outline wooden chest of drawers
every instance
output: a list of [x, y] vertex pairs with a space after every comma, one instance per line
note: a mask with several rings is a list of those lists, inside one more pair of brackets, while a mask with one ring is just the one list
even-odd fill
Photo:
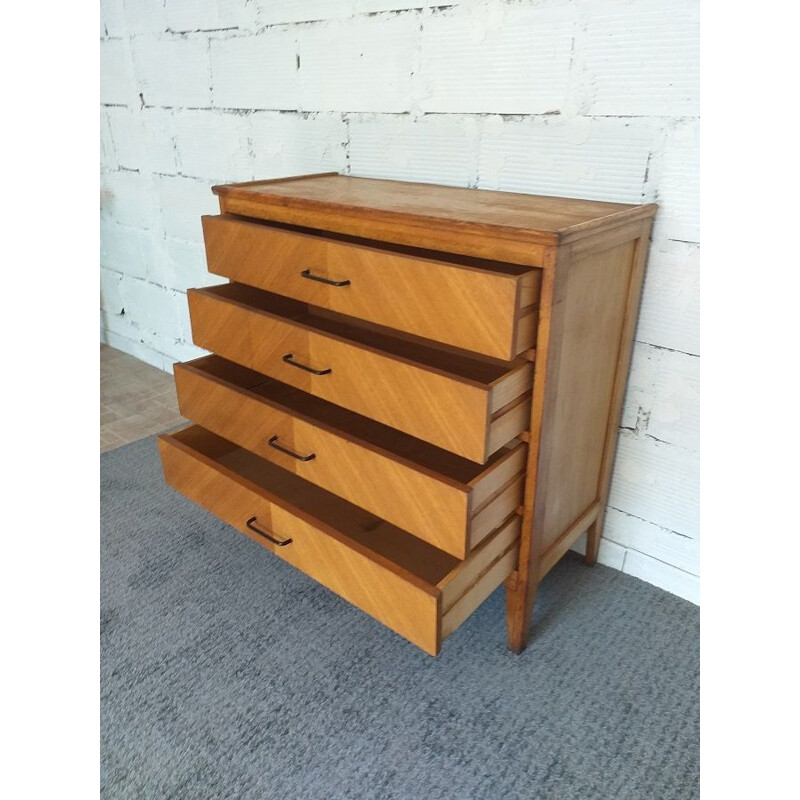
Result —
[[216, 187], [222, 214], [202, 219], [209, 269], [231, 283], [188, 292], [194, 342], [215, 354], [174, 368], [181, 412], [196, 425], [158, 439], [167, 483], [430, 654], [499, 586], [505, 581], [509, 648], [519, 653], [527, 642], [537, 584], [582, 533], [588, 531], [587, 563], [596, 561], [654, 207], [450, 188], [325, 174]]

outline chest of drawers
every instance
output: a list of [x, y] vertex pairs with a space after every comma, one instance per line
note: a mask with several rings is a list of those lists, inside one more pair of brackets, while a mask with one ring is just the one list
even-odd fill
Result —
[[230, 283], [188, 292], [193, 340], [214, 354], [174, 367], [180, 410], [194, 425], [158, 439], [165, 477], [171, 486], [427, 652], [436, 655], [443, 641], [496, 589], [505, 582], [508, 647], [519, 653], [527, 643], [537, 584], [583, 533], [588, 531], [586, 561], [594, 564], [599, 544], [654, 207], [471, 190], [324, 174], [216, 187], [222, 214], [202, 218], [208, 267]]

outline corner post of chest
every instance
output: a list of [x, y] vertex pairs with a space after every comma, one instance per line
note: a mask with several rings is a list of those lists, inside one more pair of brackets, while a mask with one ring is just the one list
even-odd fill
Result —
[[528, 450], [522, 512], [522, 525], [517, 569], [506, 581], [506, 618], [509, 649], [519, 655], [528, 644], [533, 609], [539, 582], [543, 576], [542, 569], [543, 541], [541, 534], [543, 518], [544, 498], [537, 477], [541, 471], [547, 469], [548, 439], [548, 427], [545, 422], [550, 408], [555, 404], [555, 374], [558, 369], [561, 331], [569, 253], [567, 248], [550, 247], [545, 251], [540, 301], [540, 313], [535, 345], [534, 382], [530, 426], [527, 437]]

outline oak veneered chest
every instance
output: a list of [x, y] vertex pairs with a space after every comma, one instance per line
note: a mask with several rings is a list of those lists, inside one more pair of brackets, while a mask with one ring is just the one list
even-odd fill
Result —
[[216, 187], [222, 214], [203, 218], [208, 268], [231, 283], [188, 291], [193, 341], [214, 354], [174, 368], [181, 412], [195, 425], [159, 440], [167, 483], [430, 654], [502, 583], [506, 584], [509, 646], [518, 653], [527, 641], [536, 587], [550, 568], [588, 529], [587, 562], [596, 561], [654, 205], [640, 206], [463, 189], [328, 174]]

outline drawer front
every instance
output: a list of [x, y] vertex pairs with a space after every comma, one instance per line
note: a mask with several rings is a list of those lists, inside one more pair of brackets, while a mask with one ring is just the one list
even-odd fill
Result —
[[511, 274], [411, 256], [374, 247], [352, 244], [225, 217], [202, 217], [208, 265], [212, 273], [354, 317], [439, 342], [508, 361], [534, 344], [533, 307], [538, 300], [540, 272], [507, 267]]
[[[180, 365], [175, 366], [175, 377], [181, 414], [194, 422], [272, 462], [366, 509], [457, 557], [466, 556], [469, 495], [466, 491], [360, 445], [271, 406], [255, 397], [199, 375]], [[402, 503], [397, 502], [398, 495], [407, 499]], [[277, 447], [295, 454], [290, 455]]]
[[193, 337], [195, 344], [271, 377], [477, 462], [484, 463], [488, 456], [525, 428], [512, 432], [503, 442], [493, 441], [489, 451], [490, 397], [486, 388], [353, 344], [197, 290], [190, 290], [188, 295]]
[[[202, 454], [184, 446], [173, 437], [160, 437], [159, 444], [165, 477], [168, 484], [274, 553], [288, 561], [314, 579], [428, 652], [435, 655], [439, 646], [439, 598], [433, 588], [415, 584], [411, 575], [401, 576], [377, 561], [336, 539], [263, 497], [256, 487], [248, 487], [247, 482]], [[278, 547], [252, 529], [264, 531], [280, 541], [292, 539], [289, 545]], [[255, 516], [252, 527], [246, 524]]]
[[331, 590], [432, 655], [438, 654], [444, 629], [448, 634], [514, 569], [515, 546], [519, 533], [518, 518], [509, 522], [478, 549], [474, 557], [461, 563], [443, 556], [435, 568], [423, 563], [420, 571], [429, 573], [427, 579], [392, 561], [391, 547], [403, 547], [404, 543], [394, 544], [403, 531], [389, 532], [386, 554], [369, 548], [314, 517], [307, 509], [300, 509], [231, 468], [239, 452], [229, 450], [230, 444], [197, 427], [158, 437], [164, 475], [168, 484]]
[[180, 411], [184, 417], [293, 473], [373, 513], [454, 556], [461, 559], [522, 502], [521, 474], [524, 470], [525, 446], [521, 444], [492, 459], [484, 469], [477, 468], [460, 482], [358, 439], [352, 432], [333, 429], [286, 406], [282, 406], [193, 366], [176, 364], [175, 375]]
[[281, 549], [278, 555], [307, 575], [432, 655], [438, 654], [441, 641], [441, 625], [440, 596], [435, 587], [413, 582], [409, 576], [405, 577], [394, 572], [389, 564], [383, 564], [334, 538], [288, 511], [275, 505], [272, 514], [273, 529], [281, 535], [290, 535], [293, 540], [292, 545]]

